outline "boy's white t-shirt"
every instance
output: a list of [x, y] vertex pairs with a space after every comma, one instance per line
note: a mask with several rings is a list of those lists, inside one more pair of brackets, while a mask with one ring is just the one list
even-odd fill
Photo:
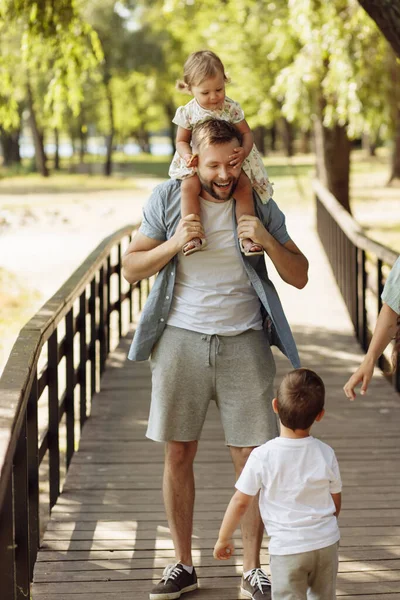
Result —
[[275, 555], [295, 554], [323, 548], [333, 544], [341, 538], [336, 518], [334, 514], [336, 510], [331, 494], [341, 492], [342, 486], [338, 463], [333, 449], [321, 441], [311, 436], [300, 439], [278, 437], [253, 450], [236, 484], [238, 490], [249, 495], [255, 495], [260, 491], [259, 503], [261, 515], [268, 535], [271, 537], [269, 547], [270, 554]]

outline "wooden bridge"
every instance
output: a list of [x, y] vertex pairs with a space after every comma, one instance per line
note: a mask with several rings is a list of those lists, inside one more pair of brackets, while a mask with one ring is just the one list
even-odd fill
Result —
[[[129, 228], [106, 241], [25, 331], [25, 348], [33, 340], [41, 349], [47, 337], [49, 358], [43, 371], [38, 370], [36, 353], [14, 355], [1, 381], [0, 436], [0, 587], [2, 600], [22, 599], [30, 589], [33, 600], [96, 600], [144, 599], [168, 562], [173, 562], [173, 548], [161, 496], [163, 446], [145, 439], [150, 393], [150, 376], [148, 363], [131, 363], [125, 359], [134, 327], [125, 334], [124, 313], [127, 321], [136, 316], [149, 288], [146, 281], [136, 290], [125, 289], [120, 274], [121, 239], [130, 232]], [[362, 342], [368, 343], [369, 286], [377, 292], [395, 255], [377, 245], [364, 250], [360, 232], [345, 230], [348, 225], [330, 218], [331, 205], [322, 197], [318, 206], [318, 231], [330, 239], [326, 246], [332, 270], [314, 229], [314, 214], [288, 214], [288, 229], [310, 260], [310, 282], [302, 292], [280, 282], [272, 266], [268, 265], [293, 328], [303, 364], [318, 371], [327, 387], [326, 417], [312, 432], [335, 448], [343, 478], [343, 507], [339, 522], [342, 534], [337, 596], [349, 600], [400, 600], [400, 486], [397, 475], [400, 458], [400, 406], [398, 394], [378, 370], [365, 397], [351, 404], [344, 396], [341, 387], [362, 359], [362, 352], [353, 332], [355, 328]], [[240, 537], [237, 532], [237, 551], [232, 560], [220, 564], [211, 557], [222, 515], [233, 490], [234, 474], [214, 405], [209, 412], [195, 464], [197, 490], [193, 542], [200, 589], [186, 597], [213, 600], [238, 600], [242, 558]], [[43, 538], [39, 543], [39, 463], [49, 471], [40, 481], [49, 483], [51, 515]], [[47, 427], [40, 429], [40, 396], [48, 388]], [[286, 358], [274, 351], [278, 367], [277, 382], [289, 367]], [[60, 496], [60, 457], [65, 457], [69, 468]], [[74, 423], [74, 407], [83, 428], [78, 451], [73, 453], [78, 433]], [[121, 341], [113, 348], [113, 317], [119, 315], [114, 328]], [[263, 564], [268, 573], [267, 538], [262, 551]], [[343, 262], [345, 254], [352, 280], [339, 265]], [[340, 294], [332, 269], [338, 280], [349, 311]], [[60, 374], [59, 362], [64, 358], [65, 367]], [[23, 376], [26, 384], [15, 391]], [[377, 286], [371, 283], [376, 272]]]

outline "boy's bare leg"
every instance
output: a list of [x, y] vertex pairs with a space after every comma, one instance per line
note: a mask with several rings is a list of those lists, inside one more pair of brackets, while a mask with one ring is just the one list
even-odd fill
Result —
[[[199, 197], [201, 190], [201, 186], [200, 181], [197, 175], [189, 177], [182, 180], [181, 189], [181, 211], [182, 219], [192, 214], [196, 215], [200, 217], [200, 206]], [[200, 238], [196, 237], [185, 244], [182, 249], [183, 254], [186, 255], [202, 248], [202, 241]]]
[[163, 492], [165, 508], [175, 550], [177, 562], [190, 566], [193, 564], [191, 548], [192, 542], [193, 514], [195, 495], [193, 464], [197, 449], [198, 442], [176, 442], [172, 441], [165, 444], [165, 459], [163, 485]]
[[[239, 222], [240, 217], [246, 215], [255, 216], [253, 193], [251, 182], [242, 169], [234, 195], [236, 202], [236, 218]], [[263, 250], [262, 246], [253, 242], [250, 238], [243, 238], [241, 241], [244, 250], [251, 253], [264, 251]]]
[[[260, 567], [260, 551], [263, 537], [264, 529], [259, 510], [258, 499], [257, 494], [241, 522], [241, 528], [243, 544], [243, 572]], [[253, 448], [249, 448], [235, 447], [231, 446], [230, 450], [235, 470], [236, 478], [238, 478]]]

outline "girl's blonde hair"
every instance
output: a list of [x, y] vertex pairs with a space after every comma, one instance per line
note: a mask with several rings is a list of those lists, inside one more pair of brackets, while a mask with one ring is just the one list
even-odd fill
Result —
[[205, 50], [201, 50], [193, 53], [189, 56], [184, 65], [184, 76], [183, 80], [178, 80], [176, 84], [177, 89], [189, 92], [192, 86], [200, 85], [204, 80], [215, 76], [219, 73], [222, 73], [225, 83], [229, 80], [225, 72], [224, 65], [218, 56], [211, 51]]

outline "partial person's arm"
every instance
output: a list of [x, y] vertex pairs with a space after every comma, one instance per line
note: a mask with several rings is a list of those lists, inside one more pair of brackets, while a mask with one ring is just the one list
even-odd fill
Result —
[[280, 276], [285, 282], [301, 290], [307, 284], [308, 278], [308, 260], [294, 243], [290, 240], [283, 244], [279, 243], [275, 238], [264, 226], [258, 217], [248, 215], [244, 215], [239, 219], [238, 226], [238, 234], [239, 238], [250, 238], [255, 243], [261, 244], [272, 261]]
[[173, 236], [168, 240], [164, 242], [148, 237], [139, 231], [135, 236], [125, 252], [122, 261], [122, 269], [123, 275], [128, 282], [132, 284], [142, 279], [152, 276], [162, 269], [181, 249], [186, 243], [195, 237], [204, 238], [204, 230], [197, 215], [190, 215], [184, 219], [181, 219]]
[[252, 132], [245, 119], [241, 121], [235, 124], [235, 126], [242, 135], [242, 145], [234, 149], [234, 155], [229, 156], [230, 162], [231, 165], [236, 167], [241, 166], [243, 162], [251, 152], [254, 142], [254, 140]]
[[375, 364], [389, 343], [396, 335], [397, 323], [398, 314], [384, 303], [379, 314], [374, 332], [366, 355], [360, 366], [343, 387], [346, 396], [351, 400], [356, 399], [355, 389], [358, 384], [362, 382], [360, 392], [362, 396], [367, 392], [368, 386], [373, 374]]
[[219, 532], [219, 536], [214, 548], [213, 557], [219, 560], [226, 560], [230, 558], [234, 552], [234, 544], [232, 540], [233, 534], [239, 525], [240, 521], [246, 512], [254, 497], [243, 493], [237, 490], [233, 496], [226, 510]]
[[331, 494], [333, 501], [335, 505], [335, 511], [334, 516], [338, 517], [340, 513], [341, 507], [341, 494], [340, 492], [338, 493], [333, 493]]

